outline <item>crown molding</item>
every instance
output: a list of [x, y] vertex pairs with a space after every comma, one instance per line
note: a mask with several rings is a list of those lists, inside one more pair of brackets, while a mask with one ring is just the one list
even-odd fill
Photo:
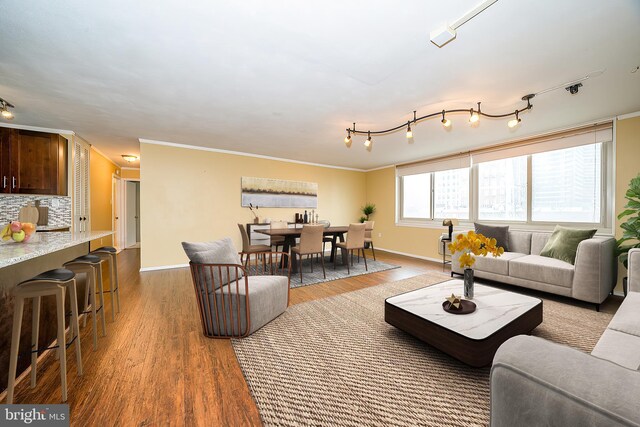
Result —
[[617, 120], [623, 120], [632, 118], [640, 116], [640, 111], [636, 111], [636, 112], [629, 113], [617, 116]]
[[51, 133], [56, 133], [64, 135], [75, 135], [75, 132], [70, 130], [55, 129], [51, 128], [38, 127], [34, 126], [24, 125], [9, 123], [0, 123], [0, 127], [10, 128], [17, 129], [25, 130], [36, 131]]
[[95, 145], [91, 144], [91, 148], [103, 157], [110, 162], [115, 166], [120, 169], [122, 168], [117, 164], [104, 153], [98, 149]]
[[308, 162], [289, 159], [269, 156], [243, 152], [226, 150], [213, 148], [162, 141], [139, 138], [139, 142], [147, 144], [165, 146], [211, 152], [257, 158], [306, 165], [320, 167], [361, 172], [368, 172], [364, 169], [353, 168], [331, 165]]
[[140, 170], [139, 166], [138, 168], [132, 167], [131, 167], [120, 167], [121, 170]]

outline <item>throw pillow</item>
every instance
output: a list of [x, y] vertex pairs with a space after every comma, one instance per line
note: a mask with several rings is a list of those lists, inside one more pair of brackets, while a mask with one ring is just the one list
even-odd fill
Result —
[[482, 224], [478, 223], [474, 223], [476, 233], [481, 234], [488, 238], [495, 238], [498, 246], [503, 247], [505, 252], [509, 252], [509, 226], [495, 226]]
[[556, 226], [552, 234], [540, 254], [542, 256], [558, 259], [574, 265], [578, 246], [581, 241], [594, 237], [597, 230], [593, 229], [573, 229], [560, 226]]
[[[236, 249], [231, 239], [228, 237], [219, 240], [208, 242], [198, 242], [194, 243], [188, 242], [182, 242], [183, 249], [191, 262], [198, 264], [241, 264], [240, 258]], [[229, 268], [229, 275], [227, 273], [227, 268], [223, 267], [221, 276], [217, 268], [212, 268], [213, 272], [213, 281], [208, 269], [205, 270], [205, 279], [208, 284], [209, 291], [213, 290], [211, 284], [214, 284], [215, 289], [219, 288], [223, 285], [236, 280], [235, 268]], [[238, 279], [243, 276], [243, 272], [239, 268]]]

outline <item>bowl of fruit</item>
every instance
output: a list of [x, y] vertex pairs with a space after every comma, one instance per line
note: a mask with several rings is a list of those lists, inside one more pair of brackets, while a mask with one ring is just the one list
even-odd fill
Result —
[[36, 225], [32, 223], [15, 221], [13, 221], [5, 226], [0, 233], [0, 236], [4, 242], [9, 242], [26, 243], [33, 239], [36, 229]]

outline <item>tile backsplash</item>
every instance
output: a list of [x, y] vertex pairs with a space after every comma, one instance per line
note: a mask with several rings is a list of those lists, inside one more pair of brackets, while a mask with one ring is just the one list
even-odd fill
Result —
[[72, 212], [71, 196], [65, 196], [27, 195], [0, 195], [0, 226], [18, 218], [18, 214], [21, 207], [26, 206], [30, 201], [34, 206], [36, 200], [40, 200], [40, 206], [45, 206], [49, 208], [48, 222], [47, 226], [37, 227], [40, 228], [55, 228], [70, 227], [72, 223]]

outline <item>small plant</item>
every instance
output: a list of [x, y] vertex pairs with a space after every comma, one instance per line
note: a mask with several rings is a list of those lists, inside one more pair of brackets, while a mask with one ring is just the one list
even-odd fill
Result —
[[374, 214], [376, 210], [376, 208], [375, 204], [370, 203], [366, 203], [362, 208], [361, 206], [361, 211], [364, 215], [364, 217], [361, 217], [361, 221], [361, 222], [365, 222], [362, 219], [362, 218], [366, 218], [364, 220], [367, 221], [371, 218], [369, 217]]
[[497, 242], [495, 238], [488, 238], [481, 234], [477, 234], [472, 230], [465, 234], [459, 234], [453, 242], [448, 245], [449, 250], [453, 254], [457, 252], [462, 252], [459, 258], [460, 267], [464, 269], [472, 267], [475, 262], [475, 256], [486, 256], [491, 253], [496, 258], [504, 253], [504, 248], [497, 246]]
[[258, 215], [257, 212], [259, 208], [259, 206], [257, 205], [254, 207], [251, 202], [249, 205], [249, 208], [251, 212], [254, 216], [254, 219], [258, 219]]
[[618, 215], [617, 218], [629, 217], [625, 222], [620, 224], [623, 231], [622, 237], [617, 240], [617, 244], [616, 253], [620, 262], [628, 269], [628, 253], [631, 248], [640, 248], [640, 174], [630, 181], [629, 187], [625, 195], [627, 202], [625, 210]]
[[360, 223], [365, 223], [363, 222], [367, 221], [367, 217], [363, 216], [361, 216], [359, 220]]

